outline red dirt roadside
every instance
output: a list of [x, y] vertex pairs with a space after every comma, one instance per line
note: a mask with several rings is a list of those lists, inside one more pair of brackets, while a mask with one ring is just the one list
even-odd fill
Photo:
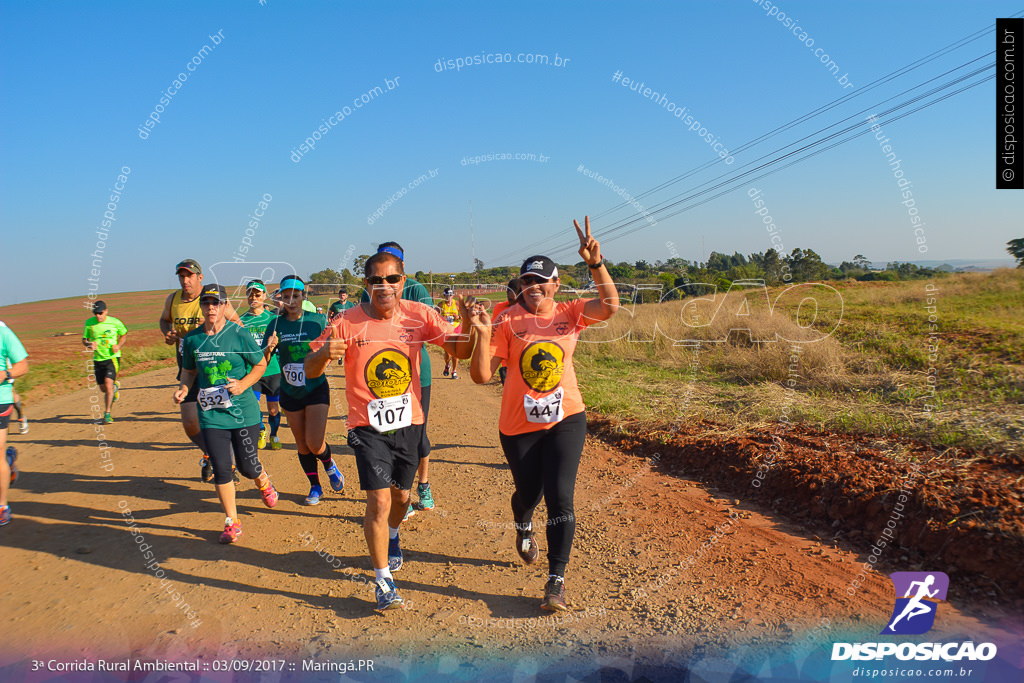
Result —
[[[381, 616], [373, 612], [372, 575], [361, 528], [364, 505], [350, 452], [343, 444], [344, 376], [332, 368], [333, 405], [327, 432], [348, 485], [315, 507], [304, 507], [305, 483], [288, 429], [281, 427], [285, 450], [261, 454], [282, 498], [275, 510], [265, 510], [252, 483], [239, 485], [239, 508], [245, 534], [236, 546], [217, 544], [223, 520], [212, 487], [198, 480], [197, 452], [186, 441], [171, 400], [173, 368], [125, 378], [113, 423], [103, 428], [114, 469], [105, 472], [88, 413], [90, 390], [79, 391], [32, 406], [31, 433], [8, 440], [19, 449], [22, 477], [10, 494], [14, 521], [0, 531], [5, 577], [0, 593], [8, 626], [0, 651], [5, 662], [52, 656], [210, 658], [241, 653], [301, 657], [377, 657], [384, 661], [445, 661], [444, 667], [483, 660], [516, 668], [526, 655], [536, 661], [617, 656], [666, 662], [727, 648], [787, 647], [808, 636], [812, 645], [858, 636], [873, 640], [891, 613], [893, 593], [887, 577], [875, 573], [852, 595], [846, 590], [867, 557], [849, 544], [836, 544], [766, 505], [701, 484], [666, 456], [645, 459], [588, 438], [576, 495], [577, 536], [566, 584], [573, 612], [558, 624], [538, 609], [547, 567], [523, 567], [515, 555], [508, 503], [512, 483], [496, 439], [500, 388], [435, 378], [429, 434], [434, 445], [431, 479], [438, 508], [415, 515], [401, 530], [407, 562], [395, 579], [410, 608]], [[997, 598], [973, 595], [942, 605], [935, 635], [969, 633], [974, 639], [1009, 638], [1021, 630], [1018, 612]], [[121, 511], [128, 509], [170, 582], [164, 587], [146, 565]]]

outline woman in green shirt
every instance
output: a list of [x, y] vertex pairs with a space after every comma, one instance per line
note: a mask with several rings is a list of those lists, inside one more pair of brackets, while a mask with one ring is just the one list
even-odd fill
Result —
[[200, 293], [200, 305], [205, 324], [185, 336], [182, 347], [181, 385], [174, 395], [175, 402], [179, 404], [185, 400], [193, 383], [198, 382], [199, 422], [210, 456], [218, 498], [226, 515], [225, 528], [219, 539], [221, 543], [234, 543], [241, 534], [232, 479], [232, 450], [238, 471], [245, 477], [255, 480], [264, 503], [271, 508], [277, 504], [278, 496], [258, 458], [259, 406], [250, 387], [263, 375], [267, 362], [250, 333], [236, 323], [228, 323], [224, 316], [227, 299], [224, 287], [208, 283]]
[[282, 376], [280, 405], [287, 418], [296, 443], [300, 464], [311, 486], [305, 505], [318, 505], [323, 494], [315, 461], [320, 460], [334, 491], [339, 492], [344, 489], [344, 479], [332, 458], [330, 447], [325, 441], [327, 420], [330, 404], [329, 387], [325, 374], [315, 378], [306, 378], [304, 368], [304, 360], [309, 351], [309, 343], [318, 338], [327, 325], [327, 318], [322, 314], [303, 310], [306, 286], [303, 280], [296, 275], [288, 275], [282, 280], [280, 290], [282, 306], [280, 315], [268, 324], [263, 342], [264, 355], [268, 358], [276, 349], [278, 353]]

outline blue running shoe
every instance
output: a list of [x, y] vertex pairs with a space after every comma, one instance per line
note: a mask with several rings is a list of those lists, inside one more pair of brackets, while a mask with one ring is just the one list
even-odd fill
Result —
[[313, 506], [318, 504], [322, 496], [322, 488], [318, 485], [314, 485], [305, 499], [305, 504], [309, 506]]
[[19, 471], [16, 466], [15, 463], [17, 459], [17, 449], [13, 446], [8, 446], [6, 450], [6, 459], [10, 469], [10, 479], [9, 484], [13, 486], [19, 475]]
[[10, 505], [5, 505], [7, 506], [0, 507], [0, 526], [6, 525], [10, 522], [11, 516], [10, 509]]
[[389, 578], [380, 578], [375, 581], [375, 592], [377, 605], [376, 610], [382, 612], [386, 610], [398, 608], [402, 607], [403, 601], [399, 595], [397, 589], [393, 580]]
[[337, 467], [335, 463], [330, 468], [325, 471], [329, 479], [332, 489], [336, 492], [341, 492], [344, 487], [344, 478]]
[[389, 539], [388, 556], [388, 564], [390, 571], [394, 572], [399, 570], [403, 565], [403, 554], [399, 544], [399, 539], [396, 535], [395, 539]]

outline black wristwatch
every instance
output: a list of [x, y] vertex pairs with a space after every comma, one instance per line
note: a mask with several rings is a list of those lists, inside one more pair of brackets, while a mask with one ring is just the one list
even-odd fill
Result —
[[588, 264], [588, 268], [592, 270], [598, 269], [604, 265], [605, 263], [604, 259], [597, 264]]

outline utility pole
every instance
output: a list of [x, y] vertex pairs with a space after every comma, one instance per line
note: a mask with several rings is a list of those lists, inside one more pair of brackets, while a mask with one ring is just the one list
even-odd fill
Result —
[[472, 212], [472, 203], [470, 199], [469, 204], [469, 217], [470, 221], [471, 241], [472, 266], [470, 272], [475, 272], [476, 268], [475, 247], [475, 237], [473, 229]]

